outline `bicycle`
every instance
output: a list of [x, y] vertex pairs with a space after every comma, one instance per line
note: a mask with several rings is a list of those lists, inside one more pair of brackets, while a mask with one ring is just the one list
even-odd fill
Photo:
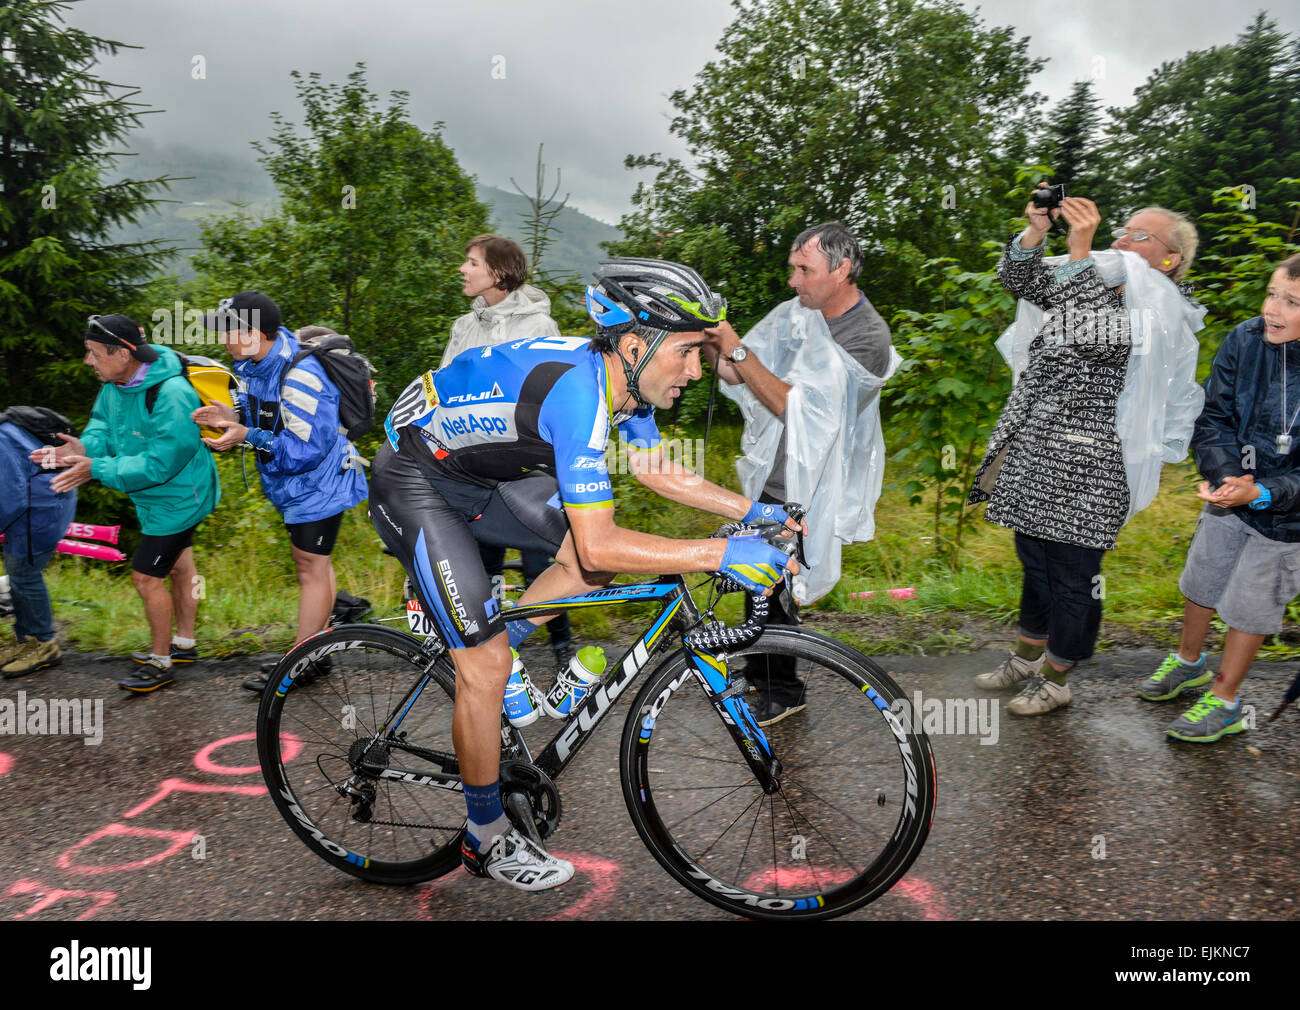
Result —
[[[861, 907], [893, 887], [917, 857], [930, 830], [937, 789], [930, 741], [890, 707], [903, 692], [873, 661], [837, 640], [801, 628], [765, 627], [769, 599], [755, 594], [750, 619], [728, 628], [712, 612], [722, 594], [744, 588], [716, 575], [695, 590], [713, 589], [702, 611], [682, 576], [667, 576], [511, 610], [512, 620], [580, 608], [654, 602], [660, 607], [654, 621], [608, 670], [535, 757], [523, 734], [502, 717], [501, 797], [512, 822], [539, 842], [555, 832], [563, 814], [556, 780], [635, 680], [658, 658], [627, 713], [620, 744], [619, 777], [632, 824], [655, 859], [682, 885], [719, 908], [755, 919], [823, 919]], [[419, 637], [377, 624], [328, 629], [294, 646], [277, 667], [259, 708], [256, 737], [262, 771], [277, 808], [300, 838], [326, 862], [354, 876], [376, 883], [415, 885], [459, 867], [465, 815], [459, 768], [451, 740], [455, 672], [437, 633]], [[748, 682], [728, 668], [737, 658], [792, 655], [807, 686], [806, 712], [763, 730], [755, 724], [743, 699]], [[333, 672], [302, 687], [293, 683], [328, 655]], [[763, 532], [770, 542], [785, 541], [778, 528]]]

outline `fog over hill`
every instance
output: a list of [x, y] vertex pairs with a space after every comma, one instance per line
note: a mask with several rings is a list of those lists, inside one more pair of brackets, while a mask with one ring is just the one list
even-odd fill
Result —
[[[199, 249], [202, 218], [244, 210], [260, 217], [272, 211], [276, 204], [275, 188], [253, 153], [210, 152], [175, 145], [161, 146], [141, 137], [134, 145], [135, 153], [119, 160], [119, 175], [139, 179], [167, 176], [176, 177], [157, 212], [142, 218], [137, 227], [120, 233], [125, 240], [162, 239], [175, 243], [178, 251], [168, 269], [183, 277], [193, 276], [188, 257]], [[596, 261], [605, 256], [599, 244], [622, 236], [617, 228], [566, 205], [556, 221], [557, 231], [540, 265], [552, 275], [575, 273], [587, 277]], [[528, 201], [518, 193], [478, 184], [478, 198], [490, 207], [494, 230], [524, 244], [525, 227], [521, 216], [528, 213]], [[556, 200], [564, 197], [565, 190], [561, 187]], [[547, 171], [553, 187], [554, 173]]]

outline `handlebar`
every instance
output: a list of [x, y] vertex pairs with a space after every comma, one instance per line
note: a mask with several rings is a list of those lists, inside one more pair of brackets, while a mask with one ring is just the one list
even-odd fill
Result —
[[[750, 593], [750, 617], [741, 624], [729, 627], [718, 625], [700, 630], [686, 636], [685, 641], [688, 646], [711, 651], [723, 650], [730, 651], [746, 647], [758, 639], [767, 623], [770, 607], [770, 596]], [[753, 523], [731, 522], [723, 524], [710, 538], [725, 538], [747, 531], [758, 531], [762, 540], [788, 556], [794, 556], [802, 568], [809, 567], [803, 553], [803, 535], [801, 531], [792, 535], [784, 524], [772, 521], [762, 521]], [[716, 591], [721, 595], [737, 591], [748, 592], [747, 587], [717, 572]], [[800, 503], [788, 502], [783, 507], [792, 521], [801, 522], [807, 511]]]

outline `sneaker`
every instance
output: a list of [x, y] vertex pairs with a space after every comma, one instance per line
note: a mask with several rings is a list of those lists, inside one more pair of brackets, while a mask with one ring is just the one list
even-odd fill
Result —
[[[191, 663], [198, 661], [197, 647], [182, 648], [171, 642], [170, 647], [170, 656], [172, 663]], [[152, 655], [150, 649], [139, 652], [133, 652], [130, 658], [137, 663], [144, 664], [148, 663]]]
[[757, 726], [764, 728], [773, 725], [792, 715], [802, 711], [806, 708], [806, 691], [801, 689], [797, 701], [785, 702], [772, 698], [770, 694], [760, 691], [756, 699], [746, 702]]
[[975, 676], [974, 681], [977, 686], [986, 689], [998, 689], [1010, 687], [1029, 677], [1040, 673], [1044, 659], [1044, 655], [1033, 661], [1028, 660], [1009, 650], [1008, 656], [996, 670]]
[[1152, 676], [1142, 682], [1137, 689], [1138, 696], [1149, 701], [1162, 701], [1174, 698], [1185, 689], [1199, 687], [1211, 682], [1214, 676], [1203, 659], [1199, 665], [1193, 666], [1182, 661], [1177, 653], [1171, 653], [1164, 660]]
[[477, 863], [484, 875], [526, 891], [540, 891], [556, 887], [568, 882], [575, 875], [572, 863], [553, 856], [512, 827], [506, 834], [495, 836], [489, 851], [486, 855], [476, 853], [468, 857], [462, 847], [462, 859], [473, 874], [479, 871], [469, 866], [471, 862]]
[[168, 685], [175, 683], [175, 678], [170, 668], [163, 665], [160, 661], [151, 658], [140, 672], [119, 682], [119, 686], [127, 690], [138, 693], [148, 693]]
[[27, 675], [57, 664], [61, 659], [61, 653], [58, 643], [52, 639], [47, 642], [40, 642], [34, 639], [29, 639], [22, 643], [18, 650], [0, 670], [6, 680]]
[[1245, 709], [1239, 697], [1237, 711], [1228, 711], [1223, 700], [1207, 691], [1190, 710], [1184, 713], [1167, 728], [1166, 732], [1169, 737], [1188, 742], [1207, 743], [1216, 741], [1225, 735], [1241, 733], [1246, 729], [1243, 719]]
[[1018, 694], [1008, 704], [1007, 709], [1010, 713], [1023, 716], [1040, 715], [1069, 704], [1073, 698], [1069, 685], [1059, 685], [1047, 679], [1039, 673], [1034, 673]]
[[[279, 663], [279, 660], [272, 660], [261, 665], [260, 672], [244, 682], [242, 686], [246, 689], [260, 694], [264, 692], [272, 674]], [[327, 656], [311, 666], [296, 678], [293, 686], [306, 686], [319, 678], [332, 672], [331, 657]]]

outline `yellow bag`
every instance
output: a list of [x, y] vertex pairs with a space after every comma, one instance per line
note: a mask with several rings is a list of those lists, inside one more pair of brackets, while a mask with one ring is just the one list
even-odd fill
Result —
[[[187, 355], [176, 352], [182, 366], [182, 374], [197, 392], [203, 405], [221, 405], [235, 409], [235, 393], [240, 389], [238, 379], [228, 367], [208, 357]], [[200, 426], [203, 437], [218, 438], [224, 434], [224, 430], [207, 426]], [[151, 413], [159, 387], [155, 386], [146, 391], [146, 407]]]

